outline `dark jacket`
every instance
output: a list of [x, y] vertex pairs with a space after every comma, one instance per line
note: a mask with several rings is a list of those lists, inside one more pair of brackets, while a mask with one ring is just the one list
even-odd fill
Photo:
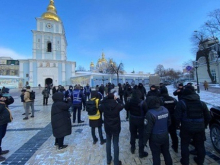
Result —
[[[168, 128], [171, 123], [170, 116], [168, 110], [167, 111], [168, 114], [167, 121], [166, 123], [165, 121], [163, 125], [167, 128], [167, 131], [164, 132], [159, 134], [160, 133], [156, 134], [153, 134], [153, 131], [155, 128], [156, 119], [155, 116], [152, 115], [152, 113], [150, 113], [150, 111], [147, 112], [146, 117], [147, 125], [145, 125], [145, 140], [144, 138], [145, 144], [148, 140], [161, 143], [167, 141], [165, 140], [169, 137], [168, 134]], [[153, 108], [154, 110], [159, 112], [160, 114], [160, 110], [161, 112], [163, 108], [167, 109], [165, 107], [161, 106], [157, 108]], [[160, 132], [160, 130], [157, 131]], [[161, 128], [156, 128], [159, 129]]]
[[121, 130], [120, 111], [123, 109], [124, 106], [121, 100], [120, 99], [114, 100], [114, 97], [109, 98], [107, 97], [103, 99], [104, 100], [100, 102], [99, 110], [104, 113], [104, 125], [106, 134], [108, 134], [119, 135], [119, 134]]
[[148, 91], [147, 96], [147, 97], [150, 96], [155, 96], [159, 97], [160, 96], [160, 92], [156, 89], [154, 90], [152, 90]]
[[173, 92], [174, 97], [175, 96], [178, 96], [178, 100], [180, 100], [182, 98], [183, 92], [183, 88], [178, 88], [177, 90]]
[[63, 137], [67, 135], [70, 135], [72, 130], [71, 123], [70, 115], [69, 111], [68, 111], [72, 104], [71, 101], [71, 99], [68, 99], [67, 103], [63, 101], [64, 95], [65, 94], [61, 93], [58, 92], [54, 94], [52, 98], [54, 102], [52, 105], [51, 112], [51, 119], [52, 129], [54, 137], [59, 138]]
[[49, 90], [50, 89], [45, 88], [42, 92], [43, 97], [49, 98], [50, 93]]
[[[182, 95], [182, 100], [179, 101], [176, 106], [175, 110], [174, 115], [176, 121], [176, 125], [178, 128], [181, 123], [181, 125], [180, 129], [187, 131], [194, 132], [204, 131], [208, 124], [211, 118], [210, 114], [208, 110], [207, 106], [204, 102], [200, 101], [200, 99], [199, 95], [194, 92], [190, 93], [192, 94], [184, 95]], [[189, 119], [187, 116], [187, 106], [189, 105], [196, 105], [196, 109], [197, 111], [199, 107], [201, 110], [201, 112], [203, 117], [201, 118], [205, 121], [200, 121], [192, 119], [188, 120]]]
[[12, 121], [13, 118], [12, 117], [10, 110], [8, 109], [8, 105], [12, 104], [14, 101], [13, 97], [9, 96], [11, 97], [7, 98], [6, 99], [3, 103], [1, 100], [0, 105], [0, 125], [3, 125], [8, 123]]
[[143, 117], [143, 119], [146, 114], [147, 110], [147, 106], [146, 102], [141, 99], [137, 99], [131, 98], [130, 101], [129, 99], [125, 105], [125, 109], [128, 111], [130, 111], [130, 115], [134, 117]]
[[24, 99], [24, 94], [23, 92], [20, 96], [21, 100], [21, 102], [25, 102]]
[[146, 90], [144, 86], [143, 85], [139, 85], [138, 88], [140, 90], [141, 94], [141, 99], [144, 100], [144, 98], [147, 94], [146, 95]]
[[120, 96], [124, 95], [124, 91], [122, 85], [120, 84], [118, 89], [118, 93]]

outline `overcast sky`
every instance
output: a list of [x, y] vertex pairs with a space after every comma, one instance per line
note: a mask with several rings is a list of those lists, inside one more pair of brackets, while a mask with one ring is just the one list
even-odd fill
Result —
[[[153, 73], [158, 64], [162, 64], [165, 68], [172, 68], [182, 70], [182, 64], [190, 59], [195, 60], [195, 55], [192, 51], [193, 45], [190, 38], [195, 30], [199, 29], [208, 18], [209, 13], [220, 7], [220, 0], [54, 0], [58, 15], [61, 19], [64, 25], [68, 44], [67, 51], [67, 55], [68, 61], [75, 61], [77, 66], [82, 65], [87, 71], [91, 62], [97, 63], [97, 59], [101, 57], [102, 51], [105, 53], [106, 59], [113, 58], [116, 63], [124, 62], [125, 71], [130, 72], [134, 69], [136, 72], [140, 71]], [[50, 0], [0, 0], [0, 56], [9, 56], [15, 59], [23, 59], [32, 58], [32, 40], [33, 38], [31, 30], [36, 30], [36, 17], [40, 17], [45, 12]]]

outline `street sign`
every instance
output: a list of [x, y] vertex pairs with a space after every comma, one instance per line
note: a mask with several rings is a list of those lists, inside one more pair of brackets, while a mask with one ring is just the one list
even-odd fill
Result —
[[192, 69], [192, 67], [191, 66], [187, 66], [186, 69], [187, 71], [191, 71]]

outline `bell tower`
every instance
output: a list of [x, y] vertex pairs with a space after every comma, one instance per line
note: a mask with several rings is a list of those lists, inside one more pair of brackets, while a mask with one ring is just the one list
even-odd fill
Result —
[[32, 57], [33, 59], [42, 60], [62, 60], [66, 61], [66, 51], [67, 43], [65, 35], [65, 32], [63, 24], [61, 20], [57, 14], [57, 12], [56, 8], [54, 4], [54, 0], [50, 0], [47, 10], [40, 18], [36, 18], [37, 24], [37, 30], [32, 30], [33, 36], [33, 42]]

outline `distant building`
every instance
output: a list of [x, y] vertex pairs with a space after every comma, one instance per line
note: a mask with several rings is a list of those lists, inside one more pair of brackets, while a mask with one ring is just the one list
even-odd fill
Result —
[[[206, 80], [207, 82], [211, 82], [210, 76], [209, 75], [207, 71], [208, 68], [206, 62], [206, 55], [208, 54], [209, 63], [210, 67], [210, 72], [213, 77], [215, 82], [220, 83], [219, 81], [220, 75], [220, 70], [219, 65], [220, 61], [219, 57], [220, 53], [220, 46], [219, 42], [217, 38], [209, 38], [205, 40], [201, 42], [200, 41], [199, 50], [196, 56], [196, 61], [198, 61], [198, 70], [197, 68], [198, 74], [198, 80], [199, 82], [203, 82]], [[196, 72], [193, 73], [196, 74]], [[195, 78], [197, 77], [195, 76], [194, 76]]]

